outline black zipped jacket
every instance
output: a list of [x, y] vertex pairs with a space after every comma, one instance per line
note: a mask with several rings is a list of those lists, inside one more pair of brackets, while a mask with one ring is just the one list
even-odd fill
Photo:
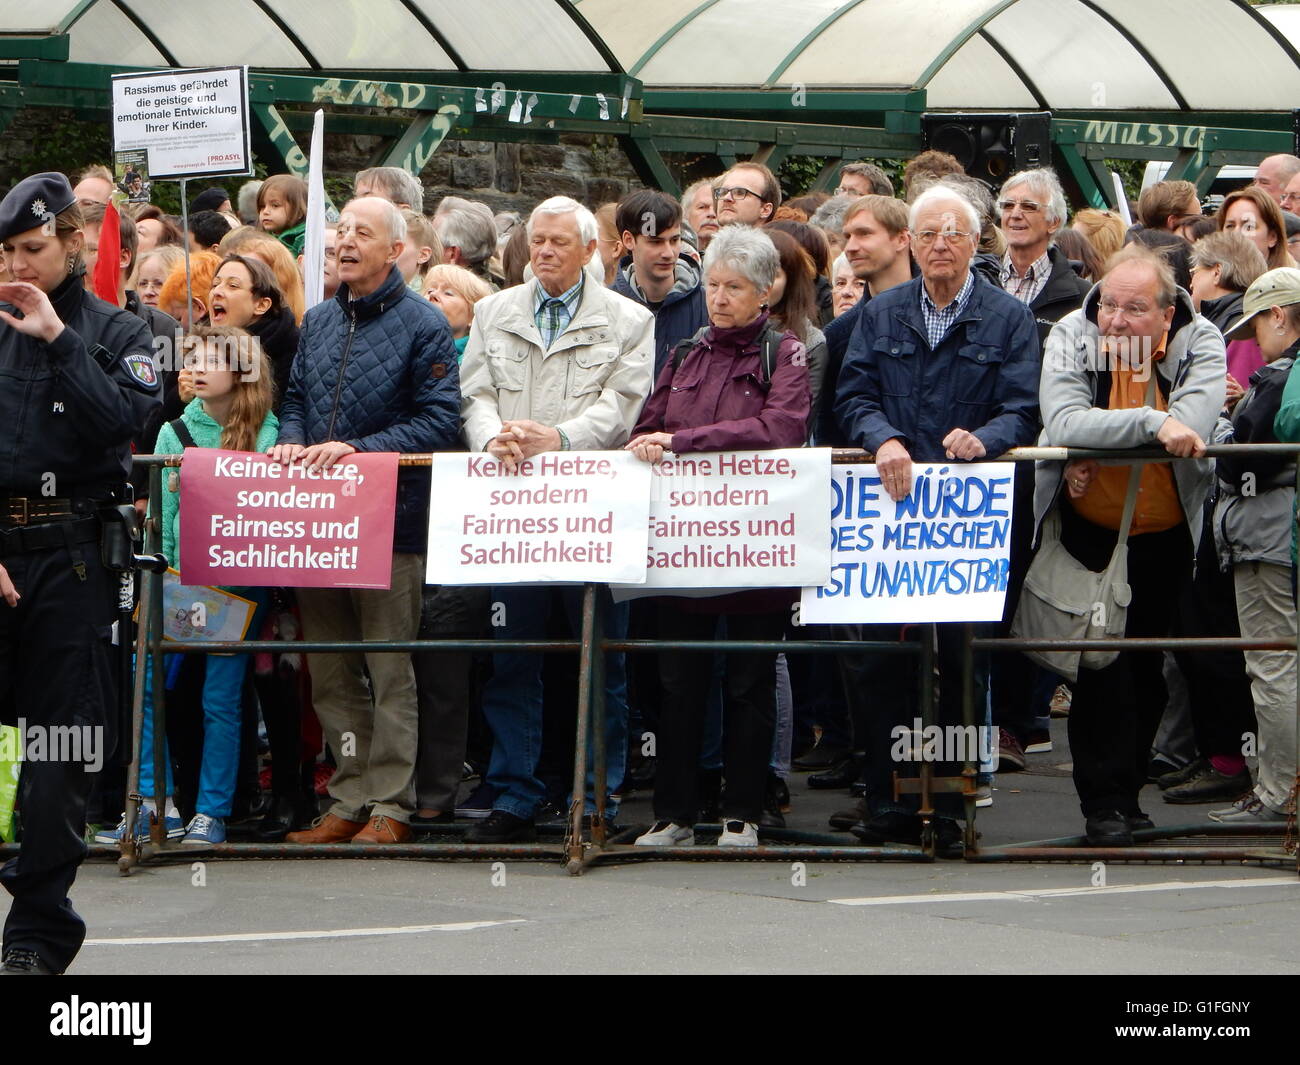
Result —
[[[344, 283], [333, 298], [310, 309], [304, 317], [280, 414], [279, 442], [309, 445], [333, 441], [345, 442], [361, 452], [425, 453], [459, 448], [461, 402], [457, 355], [446, 317], [434, 305], [409, 289], [395, 266], [378, 289], [354, 301]], [[430, 480], [427, 468], [399, 468], [393, 551], [425, 553]]]
[[[0, 496], [107, 498], [123, 489], [130, 471], [131, 440], [142, 432], [162, 393], [149, 327], [141, 319], [84, 290], [83, 271], [74, 272], [48, 296], [65, 329], [49, 345], [0, 321]], [[13, 307], [0, 303], [0, 309], [18, 315]]]

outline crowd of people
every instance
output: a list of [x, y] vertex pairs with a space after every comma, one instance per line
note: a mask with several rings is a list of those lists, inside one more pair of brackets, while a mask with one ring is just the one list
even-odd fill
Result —
[[[648, 464], [687, 452], [847, 445], [870, 451], [891, 499], [910, 494], [915, 463], [979, 461], [1034, 442], [1083, 448], [1159, 447], [1178, 462], [1017, 465], [1010, 586], [1003, 623], [975, 626], [981, 635], [1010, 633], [1030, 564], [1051, 547], [1096, 574], [1128, 551], [1126, 634], [1294, 637], [1294, 460], [1282, 453], [1207, 460], [1209, 443], [1300, 441], [1300, 387], [1287, 379], [1300, 342], [1300, 158], [1271, 157], [1208, 218], [1195, 185], [1163, 180], [1142, 191], [1129, 225], [1116, 210], [1070, 206], [1052, 169], [1023, 170], [993, 191], [940, 151], [908, 160], [900, 185], [870, 162], [844, 165], [836, 191], [785, 198], [775, 173], [753, 161], [691, 184], [679, 198], [644, 188], [594, 210], [560, 195], [522, 215], [451, 195], [427, 211], [419, 179], [391, 166], [358, 172], [353, 197], [324, 229], [324, 302], [307, 309], [303, 276], [308, 186], [292, 174], [201, 192], [182, 221], [145, 202], [120, 207], [118, 289], [100, 293], [157, 338], [179, 338], [177, 364], [159, 369], [160, 403], [137, 412], [132, 448], [143, 455], [207, 446], [266, 452], [274, 461], [328, 467], [356, 452], [485, 451], [509, 468], [544, 451], [626, 449]], [[249, 635], [284, 641], [282, 654], [167, 657], [167, 770], [155, 788], [147, 698], [140, 834], [155, 817], [181, 845], [222, 843], [230, 821], [256, 818], [255, 839], [296, 843], [400, 843], [436, 825], [469, 820], [468, 842], [515, 843], [580, 801], [589, 824], [634, 790], [652, 790], [654, 817], [638, 845], [691, 844], [697, 822], [720, 822], [720, 846], [751, 847], [790, 810], [789, 774], [808, 771], [808, 786], [849, 793], [830, 825], [871, 843], [916, 843], [922, 831], [915, 800], [895, 799], [895, 730], [917, 716], [916, 657], [859, 649], [858, 642], [917, 640], [911, 626], [794, 626], [791, 588], [617, 603], [601, 589], [604, 636], [843, 641], [833, 662], [795, 652], [608, 654], [603, 668], [607, 795], [569, 795], [574, 665], [527, 652], [294, 655], [292, 642], [564, 636], [578, 625], [580, 590], [545, 586], [431, 587], [423, 581], [428, 475], [409, 467], [400, 472], [389, 590], [231, 589], [257, 605]], [[1124, 845], [1151, 823], [1138, 798], [1153, 780], [1168, 803], [1205, 803], [1214, 822], [1273, 823], [1295, 807], [1295, 653], [1127, 651], [1069, 681], [1025, 655], [975, 655], [975, 702], [998, 737], [998, 772], [1015, 772], [1051, 749], [1050, 716], [1065, 716], [1086, 837], [1097, 845]], [[91, 286], [114, 180], [95, 165], [75, 177], [38, 176], [72, 201], [57, 216], [60, 259], [49, 268], [12, 228], [3, 237], [0, 285], [35, 285], [61, 317], [68, 285]], [[939, 724], [961, 723], [962, 628], [934, 628]], [[122, 840], [121, 789], [104, 780], [90, 810], [101, 843]], [[180, 470], [166, 471], [159, 515], [168, 563], [178, 563]], [[961, 797], [936, 798], [940, 851], [961, 854]], [[979, 804], [991, 804], [991, 765], [981, 765]], [[145, 512], [147, 478], [135, 475], [136, 508]], [[262, 737], [271, 767], [258, 778]]]

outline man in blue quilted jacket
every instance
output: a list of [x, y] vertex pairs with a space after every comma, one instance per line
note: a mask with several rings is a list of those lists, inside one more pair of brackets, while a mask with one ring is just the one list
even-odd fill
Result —
[[[404, 246], [406, 225], [396, 206], [380, 197], [362, 197], [347, 204], [336, 230], [337, 295], [307, 312], [282, 407], [279, 442], [268, 454], [277, 461], [327, 468], [353, 452], [432, 452], [457, 445], [460, 405], [457, 353], [444, 314], [407, 288], [395, 263]], [[312, 829], [288, 835], [289, 843], [394, 843], [409, 840], [418, 731], [415, 678], [409, 654], [316, 654], [311, 662], [314, 706], [339, 767], [328, 785], [334, 806]], [[390, 589], [299, 589], [298, 596], [306, 640], [410, 640], [416, 637], [420, 613], [429, 489], [428, 471], [410, 468], [399, 470]]]

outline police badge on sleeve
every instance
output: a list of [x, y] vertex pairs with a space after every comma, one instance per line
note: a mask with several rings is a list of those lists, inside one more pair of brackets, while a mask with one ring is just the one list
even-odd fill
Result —
[[152, 389], [156, 387], [158, 383], [157, 371], [152, 356], [141, 353], [135, 353], [127, 356], [123, 361], [128, 371], [133, 378], [146, 388]]

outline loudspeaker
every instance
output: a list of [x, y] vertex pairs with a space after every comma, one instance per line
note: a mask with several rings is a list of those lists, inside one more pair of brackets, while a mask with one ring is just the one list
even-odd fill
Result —
[[1051, 164], [1051, 112], [1015, 113], [929, 113], [922, 116], [922, 136], [926, 148], [946, 152], [955, 156], [969, 174], [989, 183], [996, 189], [1012, 173], [1025, 169]]

